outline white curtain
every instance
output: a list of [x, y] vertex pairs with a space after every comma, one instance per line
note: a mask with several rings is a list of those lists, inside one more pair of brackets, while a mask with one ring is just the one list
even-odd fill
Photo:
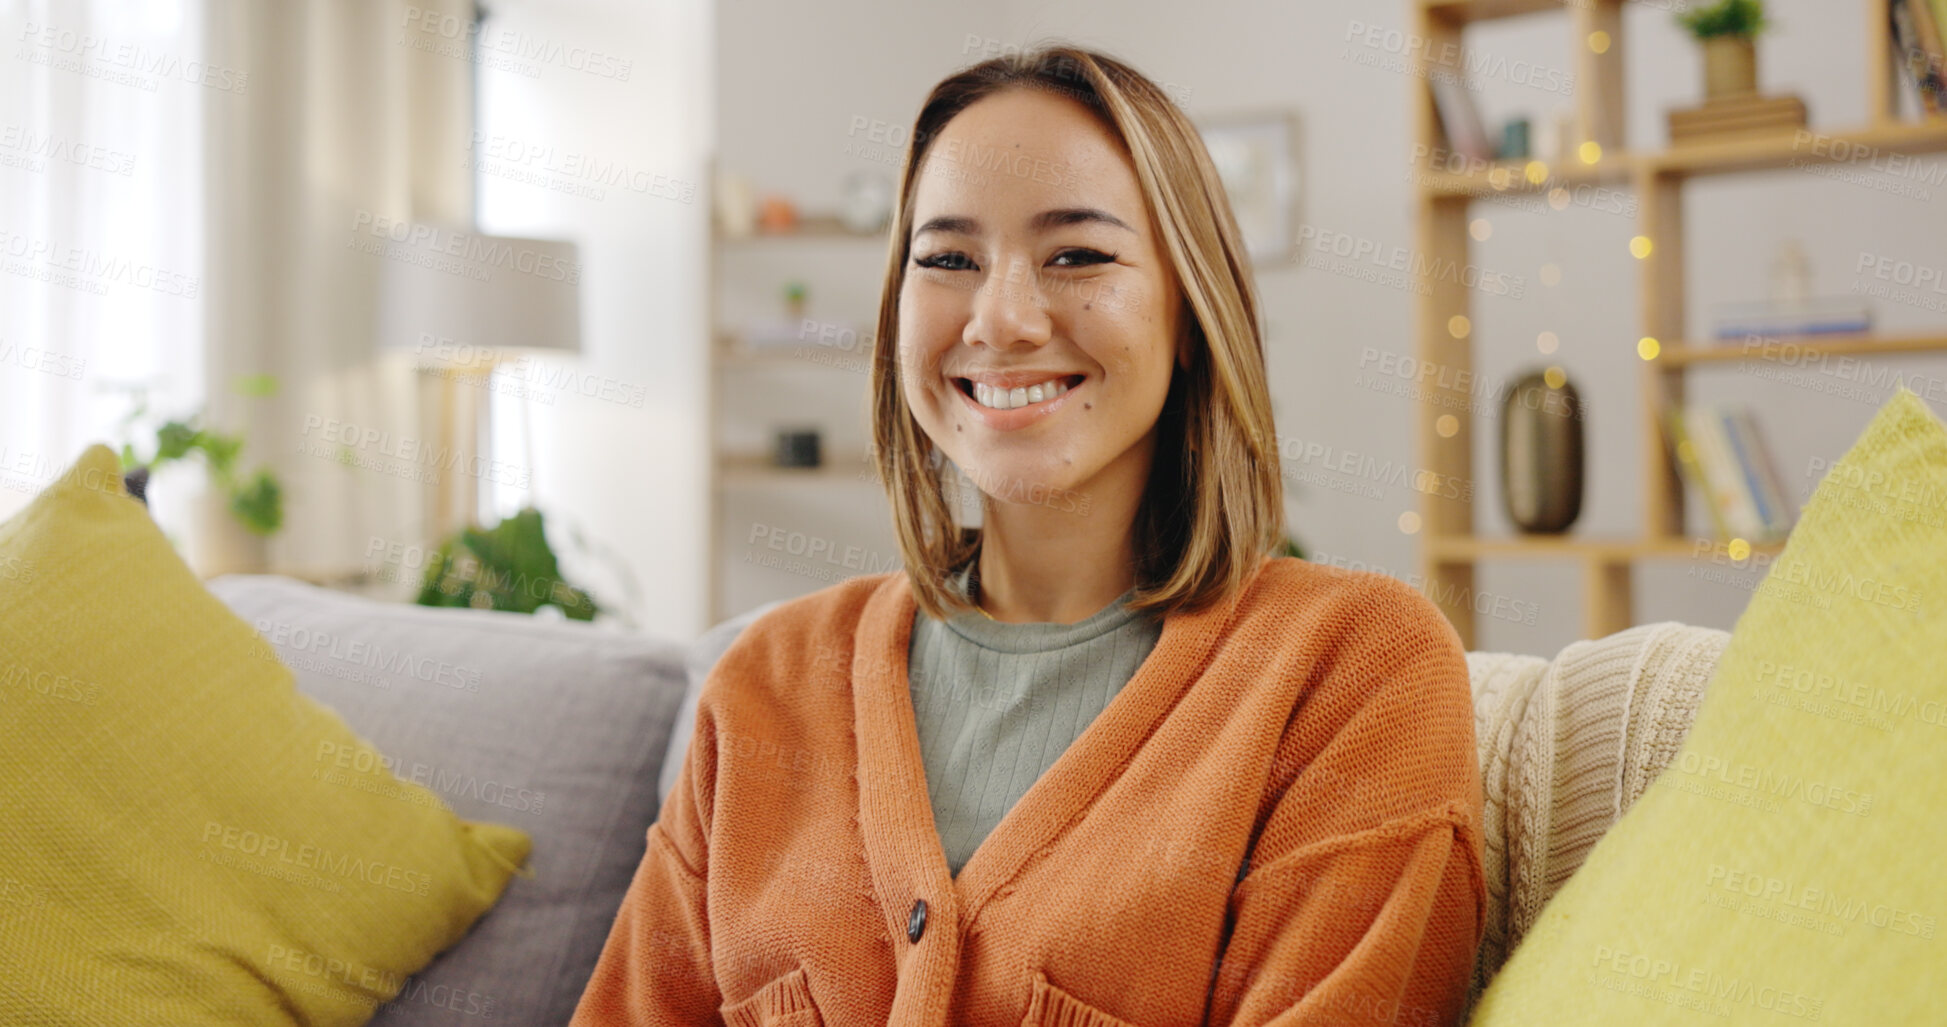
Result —
[[[273, 464], [285, 487], [285, 527], [270, 547], [271, 568], [318, 579], [380, 566], [401, 548], [425, 544], [452, 524], [433, 524], [434, 510], [471, 511], [476, 490], [469, 433], [445, 433], [443, 424], [473, 424], [480, 391], [413, 374], [410, 350], [384, 351], [376, 334], [378, 284], [388, 264], [391, 224], [471, 224], [472, 192], [468, 158], [472, 127], [471, 4], [461, 0], [205, 0], [206, 48], [212, 62], [250, 69], [248, 90], [210, 101], [205, 128], [208, 282], [207, 379], [213, 409], [248, 429], [250, 446]], [[270, 403], [237, 397], [223, 383], [254, 373], [275, 375], [284, 390]]]
[[[0, 65], [0, 519], [20, 509], [91, 442], [118, 443], [117, 428], [142, 388], [153, 411], [166, 416], [189, 415], [203, 400], [202, 332], [204, 289], [200, 139], [203, 110], [212, 90], [204, 81], [199, 4], [164, 0], [0, 0], [0, 29], [7, 51]], [[179, 472], [158, 478], [159, 521], [178, 538], [189, 531], [186, 483], [201, 476]]]
[[[200, 573], [266, 568], [322, 579], [374, 568], [399, 547], [427, 543], [451, 525], [433, 523], [433, 511], [468, 512], [479, 487], [467, 433], [444, 433], [441, 425], [474, 423], [479, 391], [414, 373], [410, 351], [381, 352], [375, 326], [375, 291], [389, 258], [378, 227], [394, 223], [471, 224], [473, 200], [468, 162], [472, 123], [471, 3], [453, 0], [0, 0], [9, 59], [0, 63], [0, 518], [18, 509], [92, 441], [112, 442], [140, 387], [153, 414], [180, 418], [205, 407], [207, 424], [244, 435], [243, 469], [269, 468], [283, 483], [285, 523], [267, 546], [240, 528], [200, 473], [184, 466], [156, 476], [151, 507]], [[236, 383], [252, 375], [274, 375], [281, 390], [270, 399], [240, 396]]]

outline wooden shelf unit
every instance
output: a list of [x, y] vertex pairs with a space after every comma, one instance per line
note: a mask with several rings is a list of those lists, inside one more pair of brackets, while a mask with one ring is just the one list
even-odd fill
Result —
[[[1633, 624], [1633, 567], [1640, 560], [1741, 556], [1740, 561], [1778, 552], [1783, 547], [1684, 536], [1684, 492], [1662, 432], [1662, 413], [1685, 400], [1685, 374], [1691, 367], [1772, 359], [1765, 351], [1685, 339], [1683, 184], [1690, 178], [1781, 169], [1848, 158], [1860, 146], [1885, 154], [1914, 155], [1947, 152], [1947, 118], [1899, 120], [1886, 0], [1864, 0], [1871, 123], [1843, 129], [1785, 130], [1773, 136], [1682, 143], [1660, 151], [1627, 151], [1623, 144], [1624, 110], [1622, 0], [1415, 0], [1413, 28], [1428, 42], [1415, 53], [1412, 126], [1425, 154], [1447, 148], [1428, 75], [1460, 70], [1438, 64], [1430, 54], [1460, 54], [1466, 25], [1496, 19], [1555, 11], [1571, 18], [1576, 80], [1576, 144], [1593, 141], [1601, 148], [1594, 163], [1499, 162], [1463, 173], [1426, 165], [1415, 169], [1416, 242], [1427, 268], [1469, 265], [1469, 207], [1477, 199], [1588, 184], [1613, 184], [1636, 193], [1639, 234], [1652, 244], [1640, 261], [1640, 337], [1658, 340], [1653, 356], [1644, 360], [1637, 418], [1642, 450], [1642, 539], [1597, 539], [1563, 536], [1476, 537], [1471, 498], [1421, 494], [1422, 569], [1434, 597], [1469, 648], [1476, 644], [1475, 565], [1486, 559], [1541, 559], [1579, 562], [1584, 575], [1584, 635], [1593, 639]], [[1414, 327], [1417, 359], [1448, 369], [1456, 382], [1471, 379], [1474, 369], [1472, 336], [1457, 340], [1448, 329], [1454, 315], [1471, 316], [1471, 295], [1459, 277], [1423, 273]], [[1449, 387], [1454, 404], [1421, 403], [1417, 417], [1418, 458], [1425, 469], [1461, 480], [1474, 481], [1473, 418], [1461, 417], [1458, 431], [1444, 437], [1436, 428], [1443, 413], [1468, 407], [1465, 384]], [[1847, 354], [1947, 352], [1947, 335], [1852, 336], [1779, 340], [1797, 360], [1809, 352]], [[1601, 53], [1588, 43], [1598, 31], [1608, 39]]]
[[801, 215], [789, 231], [770, 231], [759, 229], [748, 235], [729, 235], [714, 227], [715, 239], [721, 245], [739, 245], [798, 240], [870, 240], [883, 242], [887, 235], [882, 231], [860, 232], [846, 226], [838, 215], [813, 213]]
[[[849, 246], [863, 244], [888, 246], [888, 231], [861, 233], [846, 227], [837, 215], [815, 211], [801, 215], [792, 231], [728, 235], [713, 222], [707, 292], [709, 316], [712, 320], [708, 357], [709, 380], [706, 399], [708, 488], [705, 604], [707, 624], [717, 624], [732, 614], [725, 606], [723, 518], [728, 495], [763, 489], [789, 489], [809, 486], [877, 485], [876, 472], [864, 454], [825, 452], [823, 465], [813, 468], [780, 467], [765, 454], [739, 451], [724, 446], [722, 391], [728, 378], [741, 374], [811, 373], [815, 381], [830, 382], [834, 370], [857, 371], [861, 360], [869, 364], [872, 354], [833, 349], [818, 360], [818, 342], [808, 342], [805, 347], [757, 347], [744, 345], [736, 332], [715, 324], [723, 270], [720, 266], [723, 253], [763, 247], [817, 244]], [[716, 182], [714, 161], [708, 180]], [[714, 192], [708, 201], [715, 210]]]
[[[1925, 335], [1914, 336], [1834, 334], [1826, 336], [1802, 337], [1775, 340], [1781, 352], [1787, 353], [1796, 361], [1814, 360], [1823, 357], [1848, 357], [1873, 354], [1926, 353], [1947, 351], [1947, 336]], [[1668, 370], [1694, 365], [1764, 361], [1768, 359], [1763, 352], [1747, 352], [1742, 345], [1728, 343], [1681, 342], [1663, 344], [1657, 360]]]

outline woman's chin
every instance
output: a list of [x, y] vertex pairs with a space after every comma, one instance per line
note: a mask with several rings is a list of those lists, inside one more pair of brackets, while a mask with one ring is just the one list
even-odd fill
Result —
[[1025, 466], [1008, 462], [994, 462], [963, 468], [963, 474], [985, 498], [995, 502], [1071, 510], [1087, 510], [1087, 495], [1080, 489], [1081, 479], [1068, 467]]

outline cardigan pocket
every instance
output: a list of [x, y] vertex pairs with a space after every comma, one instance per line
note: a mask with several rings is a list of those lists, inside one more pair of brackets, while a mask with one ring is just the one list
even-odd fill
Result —
[[1136, 1027], [1129, 1022], [1097, 1009], [1051, 983], [1044, 973], [1036, 972], [1029, 1008], [1021, 1027]]
[[811, 995], [804, 971], [801, 967], [766, 984], [748, 998], [740, 1002], [719, 1008], [727, 1027], [821, 1027], [822, 1022]]

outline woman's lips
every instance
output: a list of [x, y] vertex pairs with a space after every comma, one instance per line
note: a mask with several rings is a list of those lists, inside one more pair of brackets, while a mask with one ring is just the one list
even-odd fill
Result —
[[983, 423], [996, 431], [1012, 431], [1024, 428], [1054, 414], [1072, 400], [1074, 396], [1092, 381], [1088, 376], [1080, 376], [1080, 380], [1071, 384], [1066, 393], [1024, 406], [1001, 410], [982, 405], [958, 383], [965, 380], [955, 380], [953, 390], [967, 408]]

